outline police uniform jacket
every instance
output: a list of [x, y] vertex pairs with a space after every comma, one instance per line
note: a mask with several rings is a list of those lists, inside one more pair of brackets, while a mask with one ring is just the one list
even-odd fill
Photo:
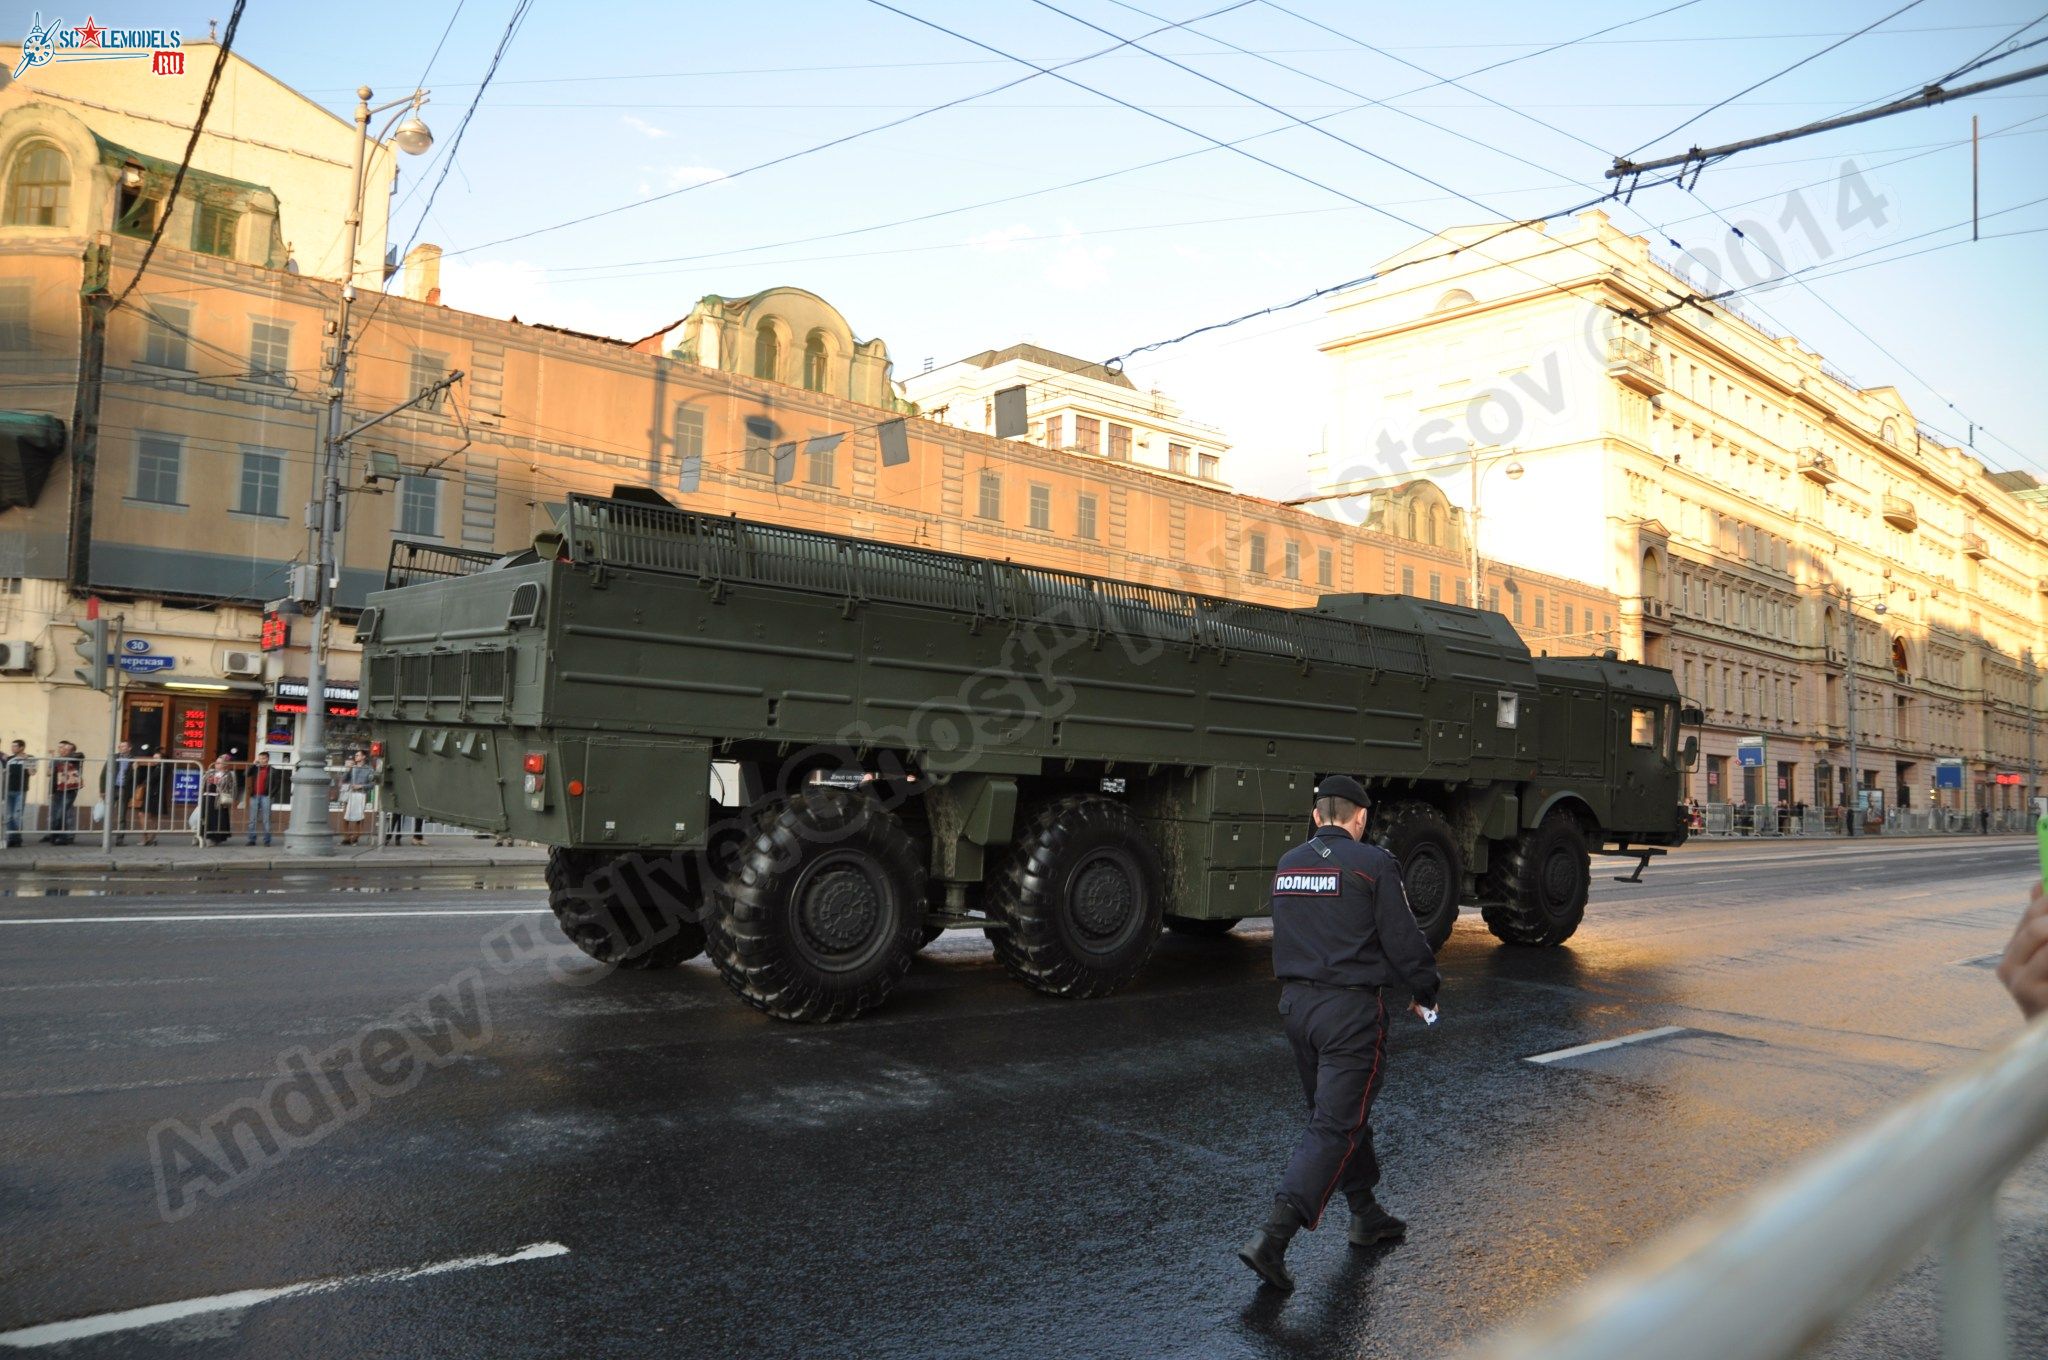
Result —
[[1433, 955], [1407, 903], [1394, 856], [1382, 848], [1357, 842], [1340, 826], [1322, 826], [1308, 841], [1288, 851], [1278, 863], [1271, 898], [1275, 975], [1282, 981], [1361, 989], [1392, 985], [1405, 986], [1421, 1006], [1432, 1006], [1441, 982]]

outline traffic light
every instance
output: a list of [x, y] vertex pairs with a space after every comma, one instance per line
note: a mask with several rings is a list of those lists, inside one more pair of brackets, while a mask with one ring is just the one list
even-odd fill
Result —
[[82, 681], [97, 691], [105, 691], [108, 686], [109, 658], [108, 651], [109, 621], [103, 618], [93, 618], [79, 624], [81, 636], [74, 643], [75, 649], [88, 663], [88, 667], [77, 669], [73, 672]]

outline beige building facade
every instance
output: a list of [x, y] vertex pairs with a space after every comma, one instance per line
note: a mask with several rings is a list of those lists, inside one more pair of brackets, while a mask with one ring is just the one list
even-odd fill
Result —
[[[1851, 383], [1803, 345], [1720, 303], [1661, 309], [1689, 288], [1637, 238], [1592, 211], [1562, 230], [1475, 228], [1446, 234], [1469, 248], [1449, 257], [1438, 238], [1380, 266], [1381, 280], [1339, 297], [1330, 309], [1342, 332], [1327, 347], [1337, 383], [1330, 449], [1317, 473], [1324, 488], [1374, 498], [1427, 481], [1465, 517], [1476, 507], [1482, 549], [1611, 591], [1619, 599], [1621, 651], [1673, 670], [1687, 699], [1704, 707], [1708, 721], [1690, 794], [1709, 804], [1841, 806], [1852, 780], [1890, 807], [2019, 810], [2037, 790], [2038, 659], [2048, 638], [2048, 510], [2026, 485], [1922, 427], [1896, 389]], [[1849, 774], [1850, 723], [1856, 727], [1857, 773]]]

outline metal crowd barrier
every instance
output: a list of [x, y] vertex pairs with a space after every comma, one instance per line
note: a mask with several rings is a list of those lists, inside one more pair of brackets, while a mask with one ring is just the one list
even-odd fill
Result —
[[2026, 1157], [2048, 1140], [2048, 1015], [1998, 1051], [1727, 1210], [1677, 1230], [1636, 1258], [1590, 1283], [1550, 1319], [1510, 1332], [1466, 1354], [1472, 1360], [1781, 1360], [1818, 1345], [1869, 1296], [1888, 1284], [1931, 1245], [1940, 1269], [1942, 1353], [1952, 1360], [2005, 1360], [2009, 1353], [1995, 1206], [2000, 1187]]
[[[1708, 803], [1699, 806], [1693, 835], [1701, 837], [1768, 838], [1814, 836], [1839, 836], [1845, 834], [1845, 810], [1837, 807], [1820, 808], [1809, 805]], [[1890, 808], [1879, 827], [1868, 822], [1858, 828], [1858, 834], [1967, 835], [1984, 833], [1988, 827], [1977, 811], [1948, 808]], [[2023, 832], [2033, 830], [2033, 815], [2021, 809], [1992, 809], [1988, 824], [1989, 833]]]
[[[110, 817], [115, 846], [197, 842], [208, 833], [205, 817], [213, 802], [206, 796], [208, 767], [199, 761], [142, 757], [117, 760], [113, 786], [106, 782], [109, 760], [102, 756], [60, 758], [48, 754], [28, 757], [20, 767], [26, 777], [18, 808], [12, 798], [0, 799], [0, 817], [6, 824], [4, 844], [99, 846]], [[362, 845], [410, 844], [416, 836], [423, 840], [473, 839], [478, 834], [469, 829], [393, 815], [379, 806], [376, 785], [370, 788], [361, 822], [346, 822], [345, 765], [329, 767], [329, 828], [339, 839], [354, 831]], [[227, 842], [246, 842], [252, 832], [260, 842], [265, 834], [245, 790], [252, 761], [229, 764], [238, 784], [236, 795], [210, 829]], [[272, 846], [281, 842], [290, 819], [292, 771], [288, 759], [271, 763], [274, 789], [268, 829]], [[77, 770], [75, 788], [59, 788], [53, 779], [60, 767]], [[0, 757], [0, 776], [13, 763]], [[13, 783], [0, 777], [0, 791]]]

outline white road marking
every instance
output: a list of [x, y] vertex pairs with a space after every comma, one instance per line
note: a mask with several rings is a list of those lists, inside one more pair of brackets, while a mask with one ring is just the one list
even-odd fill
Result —
[[1754, 882], [1755, 880], [1737, 877], [1717, 879], [1703, 880], [1687, 884], [1688, 887], [1702, 887], [1744, 882]]
[[280, 1287], [243, 1290], [58, 1322], [0, 1333], [0, 1345], [29, 1348], [59, 1344], [83, 1338], [155, 1326], [206, 1313], [241, 1310], [283, 1298], [330, 1291], [359, 1285], [397, 1282], [462, 1270], [511, 1264], [568, 1254], [569, 1248], [556, 1242], [541, 1242], [524, 1246], [510, 1253], [473, 1256], [419, 1266], [372, 1271], [350, 1276], [329, 1277]]
[[1596, 1052], [1685, 1032], [1686, 1026], [1662, 1026], [1608, 1040], [1591, 1043], [1530, 1057], [1526, 1060], [1540, 1064], [1547, 1064]]
[[102, 990], [155, 985], [187, 985], [214, 982], [214, 977], [172, 977], [168, 978], [100, 979], [55, 982], [0, 985], [0, 993], [59, 990], [87, 989]]
[[164, 915], [125, 915], [94, 917], [0, 919], [0, 925], [105, 924], [350, 919], [400, 917], [436, 917], [501, 916], [521, 914], [548, 914], [549, 908], [505, 908], [366, 911], [340, 911], [293, 913], [251, 913]]

